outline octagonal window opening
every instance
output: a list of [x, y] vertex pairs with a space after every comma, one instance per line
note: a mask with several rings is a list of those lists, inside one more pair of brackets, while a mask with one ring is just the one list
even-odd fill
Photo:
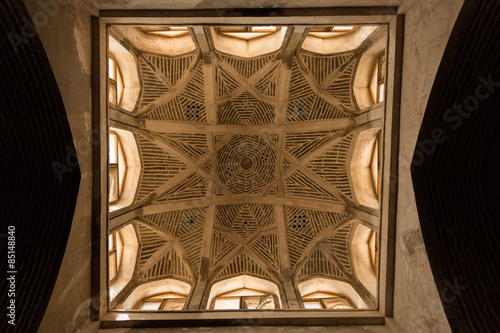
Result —
[[166, 278], [138, 284], [126, 297], [123, 301], [115, 305], [115, 310], [133, 310], [166, 311], [181, 311], [187, 306], [186, 302], [191, 291], [191, 286], [189, 283], [175, 279], [170, 278]]
[[357, 26], [347, 25], [334, 25], [336, 26], [320, 27], [311, 27], [308, 34], [315, 37], [324, 38], [328, 38], [335, 37], [347, 34], [353, 32], [357, 29]]
[[378, 56], [375, 64], [371, 81], [370, 85], [370, 89], [372, 97], [374, 103], [379, 103], [384, 101], [385, 91], [385, 80], [384, 65], [386, 56], [384, 52]]
[[250, 289], [243, 288], [228, 293], [222, 294], [213, 299], [209, 309], [214, 310], [270, 310], [279, 308], [277, 300], [275, 296], [271, 294]]
[[[253, 58], [268, 55], [279, 50], [282, 47], [288, 28], [285, 26], [212, 26], [208, 29], [211, 35], [207, 36], [213, 40], [214, 53], [222, 53], [230, 56], [234, 56], [244, 58]], [[250, 109], [250, 105], [246, 105], [248, 109]], [[245, 105], [240, 105], [243, 109]]]
[[215, 31], [220, 34], [228, 36], [245, 40], [249, 40], [269, 35], [278, 31], [282, 28], [281, 27], [271, 26], [227, 26], [225, 27], [219, 27], [215, 28]]
[[122, 192], [123, 185], [125, 177], [127, 167], [121, 143], [119, 137], [116, 132], [110, 130], [109, 135], [109, 180], [108, 184], [109, 190], [109, 203], [112, 204], [117, 203], [119, 199]]
[[370, 168], [371, 166], [372, 176], [374, 188], [377, 198], [380, 198], [380, 186], [381, 172], [380, 143], [379, 145], [381, 135], [381, 131], [380, 131], [376, 134], [376, 138], [375, 138], [373, 150], [371, 163]]
[[109, 282], [113, 282], [116, 277], [117, 277], [121, 262], [123, 247], [123, 243], [121, 238], [118, 232], [114, 232], [108, 236], [108, 252]]
[[120, 105], [124, 89], [123, 81], [121, 73], [117, 63], [115, 59], [109, 56], [108, 61], [108, 88], [109, 86], [108, 98], [109, 102], [116, 105]]
[[[335, 278], [316, 276], [298, 283], [297, 288], [301, 296], [302, 302], [307, 301], [305, 302], [311, 301], [311, 304], [308, 303], [309, 309], [318, 308], [318, 302], [320, 303], [323, 309], [323, 302], [326, 309], [330, 308], [335, 310], [366, 309], [370, 308], [365, 301], [349, 282], [339, 280]], [[330, 300], [325, 303], [320, 300], [324, 298], [339, 298], [334, 300]], [[340, 300], [342, 298], [348, 301]]]
[[140, 310], [149, 310], [155, 311], [159, 310], [172, 311], [178, 311], [183, 310], [186, 300], [187, 296], [174, 293], [169, 293], [165, 294], [155, 295], [147, 298], [140, 301], [136, 304], [135, 309]]
[[350, 243], [350, 250], [352, 257], [357, 259], [353, 261], [354, 273], [357, 279], [368, 291], [374, 298], [377, 295], [378, 285], [377, 281], [379, 261], [379, 236], [378, 232], [366, 226], [358, 219]]
[[189, 31], [187, 27], [183, 26], [163, 26], [161, 27], [152, 27], [142, 28], [141, 30], [146, 33], [170, 38], [183, 36], [189, 34]]
[[341, 310], [350, 310], [354, 309], [354, 307], [347, 297], [340, 296], [338, 295], [320, 292], [316, 292], [302, 297], [302, 299], [305, 309], [318, 309]]
[[110, 300], [114, 299], [117, 295], [131, 280], [134, 272], [135, 262], [138, 255], [139, 243], [133, 224], [127, 224], [127, 225], [113, 232], [108, 235], [108, 270], [109, 292]]
[[378, 235], [376, 231], [372, 231], [370, 235], [368, 243], [370, 255], [371, 260], [375, 274], [377, 273], [378, 269], [378, 264], [379, 258], [378, 251], [379, 253]]

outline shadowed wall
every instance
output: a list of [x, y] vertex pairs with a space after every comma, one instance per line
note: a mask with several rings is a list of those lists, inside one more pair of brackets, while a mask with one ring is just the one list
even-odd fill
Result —
[[16, 226], [16, 263], [14, 269], [6, 267], [7, 238], [1, 238], [2, 276], [9, 270], [16, 270], [16, 326], [9, 326], [6, 319], [7, 291], [8, 287], [6, 278], [1, 280], [2, 316], [0, 332], [35, 332], [41, 322], [56, 280], [64, 253], [72, 221], [80, 180], [80, 171], [63, 102], [47, 58], [27, 10], [20, 1], [8, 0], [0, 3], [0, 61], [2, 65], [0, 71], [0, 140], [2, 144], [0, 150], [0, 200], [3, 214], [0, 232], [6, 234], [8, 226]]
[[499, 3], [495, 1], [466, 1], [457, 21], [444, 55], [430, 96], [412, 164], [414, 168], [413, 181], [422, 230], [432, 270], [451, 329], [455, 332], [495, 332], [500, 326], [498, 314], [500, 290], [497, 281], [500, 273], [496, 255], [500, 252], [495, 227], [500, 212], [498, 203], [500, 162], [498, 152], [500, 117], [500, 68], [497, 62], [500, 49]]

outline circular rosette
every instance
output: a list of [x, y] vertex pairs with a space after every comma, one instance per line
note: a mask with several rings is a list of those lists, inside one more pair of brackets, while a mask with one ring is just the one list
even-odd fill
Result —
[[276, 158], [276, 151], [259, 135], [234, 135], [217, 153], [217, 172], [220, 179], [228, 188], [232, 194], [254, 194], [258, 193], [267, 185], [275, 180]]

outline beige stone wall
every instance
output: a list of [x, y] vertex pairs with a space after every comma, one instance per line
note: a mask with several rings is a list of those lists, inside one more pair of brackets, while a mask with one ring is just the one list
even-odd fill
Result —
[[409, 169], [415, 146], [427, 103], [438, 68], [452, 29], [464, 0], [428, 0], [414, 1], [410, 0], [401, 7], [406, 11], [403, 71], [403, 84], [401, 114], [399, 168], [400, 177], [398, 201], [396, 255], [395, 305], [394, 319], [409, 332], [450, 332], [450, 330], [431, 271], [421, 231]]
[[[94, 10], [83, 0], [68, 0], [68, 5], [60, 5], [64, 0], [52, 1], [24, 0], [25, 4], [34, 22], [50, 63], [63, 99], [76, 148], [81, 171], [81, 181], [75, 213], [67, 247], [58, 278], [54, 290], [39, 331], [52, 333], [67, 332], [76, 332], [76, 327], [82, 327], [89, 319], [91, 231], [91, 141], [90, 137], [91, 125], [91, 61], [90, 14]], [[42, 3], [57, 4], [43, 7]]]

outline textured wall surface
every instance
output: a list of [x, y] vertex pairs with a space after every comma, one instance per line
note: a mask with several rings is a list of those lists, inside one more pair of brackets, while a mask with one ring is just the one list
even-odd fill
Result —
[[[384, 326], [348, 326], [331, 328], [333, 327], [276, 327], [264, 326], [260, 327], [215, 327], [211, 328], [207, 327], [193, 328], [172, 328], [168, 329], [168, 333], [200, 333], [211, 333], [215, 332], [220, 333], [238, 333], [245, 332], [266, 333], [270, 332], [285, 333], [322, 333], [326, 332], [345, 333], [389, 333], [390, 331]], [[165, 329], [158, 328], [128, 329], [105, 329], [107, 330], [98, 329], [96, 325], [88, 327], [84, 332], [117, 333], [161, 333], [165, 332]]]
[[396, 253], [396, 267], [394, 319], [409, 332], [449, 332], [450, 330], [431, 271], [421, 230], [410, 173], [410, 166], [419, 131], [433, 83], [452, 29], [462, 5], [463, 0], [423, 0], [413, 5], [406, 14], [405, 29], [400, 139], [399, 169], [400, 177], [398, 200]]
[[90, 80], [91, 66], [90, 13], [94, 10], [83, 0], [69, 0], [67, 5], [58, 5], [50, 7], [41, 6], [45, 1], [26, 0], [25, 4], [34, 22], [59, 88], [65, 108], [76, 148], [80, 168], [82, 173], [79, 193], [68, 243], [58, 278], [43, 321], [38, 332], [74, 332], [89, 320], [90, 289], [91, 203], [91, 96]]
[[[32, 22], [23, 2], [10, 0], [0, 3], [0, 60], [2, 64], [0, 72], [0, 143], [0, 197], [2, 216], [0, 220], [2, 233], [1, 251], [3, 279], [0, 283], [2, 311], [0, 325], [0, 332], [35, 332], [40, 324], [57, 277], [70, 231], [80, 182], [80, 169], [74, 154], [75, 148], [62, 97], [42, 44], [36, 33], [35, 26], [47, 24], [48, 15], [39, 13]], [[16, 258], [15, 263], [9, 261], [9, 268], [3, 265], [7, 260], [6, 247], [7, 226], [15, 227], [14, 251]], [[6, 305], [15, 300], [16, 319], [15, 326], [8, 326], [6, 314]], [[7, 276], [14, 279], [7, 290]]]
[[500, 318], [498, 314], [500, 291], [497, 281], [500, 273], [500, 265], [493, 259], [500, 251], [500, 247], [495, 229], [500, 211], [498, 203], [500, 184], [498, 146], [500, 139], [500, 96], [499, 91], [500, 69], [497, 56], [500, 51], [499, 2], [467, 0], [454, 28], [433, 86], [420, 131], [412, 165], [415, 170], [412, 174], [420, 222], [432, 270], [452, 332], [499, 332]]
[[357, 0], [354, 4], [352, 0], [338, 0], [334, 1], [316, 0], [254, 0], [250, 2], [246, 0], [190, 0], [186, 1], [176, 0], [172, 1], [154, 0], [94, 0], [101, 9], [202, 9], [225, 8], [294, 8], [315, 7], [348, 6], [394, 6], [399, 4], [401, 0]]

